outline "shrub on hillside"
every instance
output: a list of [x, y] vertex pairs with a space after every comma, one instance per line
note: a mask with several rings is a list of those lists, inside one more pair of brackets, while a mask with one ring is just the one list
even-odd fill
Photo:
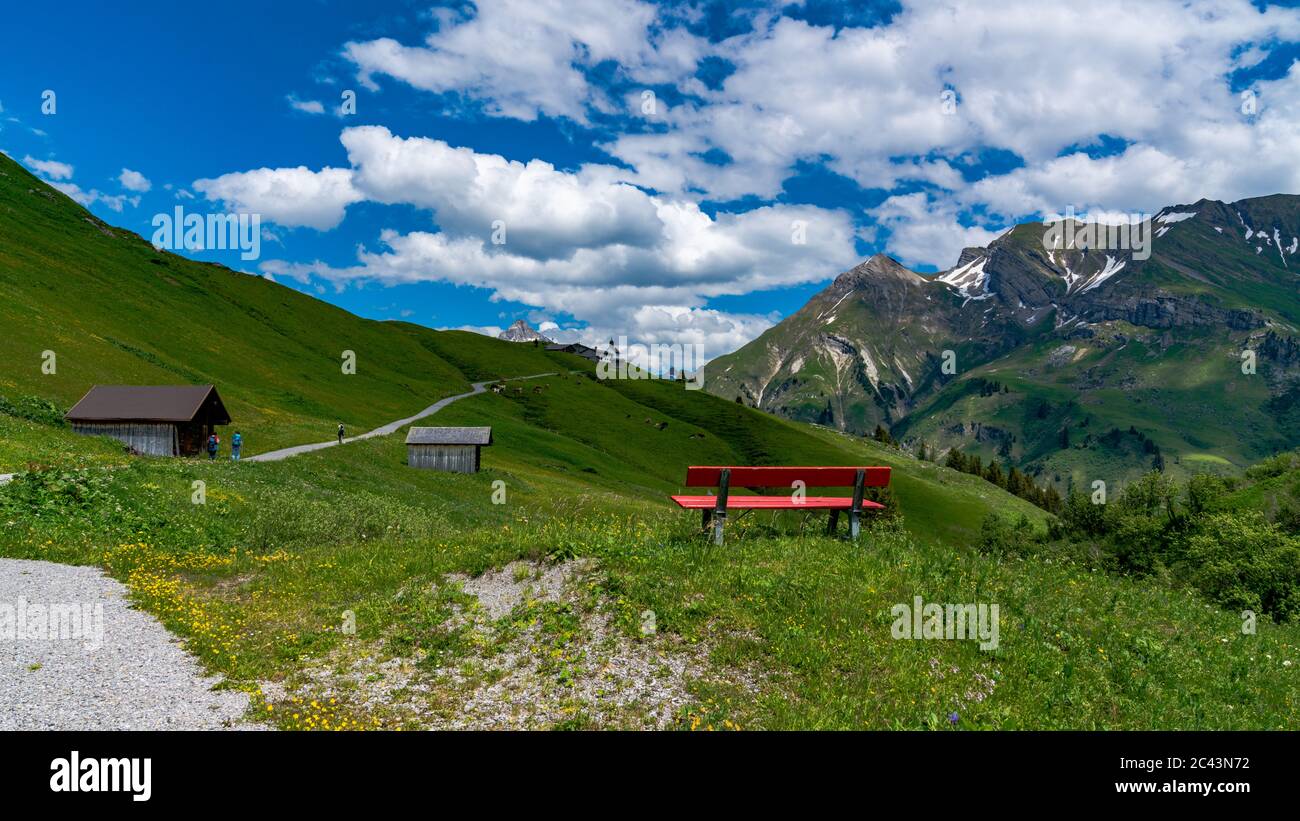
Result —
[[1072, 536], [1099, 537], [1107, 532], [1106, 506], [1093, 503], [1087, 495], [1073, 490], [1062, 505], [1061, 519], [1065, 532]]
[[26, 395], [0, 395], [0, 413], [44, 424], [56, 426], [65, 426], [64, 411], [56, 404], [48, 400], [38, 397]]
[[1300, 615], [1300, 539], [1283, 531], [1257, 511], [1217, 513], [1209, 516], [1200, 532], [1189, 539], [1186, 556], [1190, 569], [1190, 582], [1207, 598], [1233, 611], [1250, 610], [1267, 614], [1277, 621], [1290, 621]]
[[1300, 535], [1300, 510], [1290, 503], [1285, 501], [1280, 503], [1279, 507], [1274, 515], [1273, 519], [1280, 529], [1292, 535]]
[[5, 486], [0, 486], [0, 511], [13, 514], [38, 516], [44, 514], [64, 516], [73, 511], [87, 511], [111, 498], [105, 489], [107, 481], [101, 474], [55, 470], [29, 471], [17, 476]]
[[980, 540], [977, 548], [983, 553], [996, 556], [1005, 556], [1026, 557], [1036, 552], [1039, 546], [1040, 540], [1027, 516], [1022, 513], [1016, 520], [1010, 520], [990, 511], [982, 522]]
[[1124, 490], [1119, 499], [1109, 505], [1106, 514], [1108, 534], [1111, 538], [1112, 556], [1119, 569], [1143, 575], [1154, 573], [1168, 566], [1174, 557], [1173, 543], [1178, 533], [1173, 526], [1176, 515], [1176, 486], [1163, 474], [1151, 472]]
[[1249, 467], [1246, 471], [1247, 478], [1256, 481], [1276, 477], [1300, 467], [1300, 451], [1293, 451], [1273, 456]]
[[874, 520], [892, 521], [896, 519], [901, 521], [902, 513], [896, 497], [891, 486], [887, 485], [882, 487], [870, 487], [864, 488], [864, 499], [884, 505], [884, 509], [875, 511], [863, 518], [867, 520]]
[[1225, 496], [1236, 488], [1236, 480], [1208, 474], [1196, 474], [1189, 479], [1185, 489], [1185, 504], [1186, 516], [1192, 520], [1223, 508]]

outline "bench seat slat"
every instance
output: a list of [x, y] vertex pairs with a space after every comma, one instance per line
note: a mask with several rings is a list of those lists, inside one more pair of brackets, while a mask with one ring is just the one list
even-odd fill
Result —
[[[882, 487], [888, 485], [891, 471], [889, 467], [867, 466], [863, 467], [835, 466], [762, 466], [756, 467], [733, 466], [725, 468], [730, 472], [730, 483], [732, 487], [791, 487], [795, 481], [803, 481], [807, 487], [850, 487], [855, 484], [857, 470], [864, 470], [865, 477], [864, 485], [868, 487]], [[718, 487], [723, 466], [690, 466], [687, 472], [686, 487]]]
[[[801, 503], [796, 504], [791, 496], [728, 496], [727, 509], [789, 509], [793, 510], [814, 509], [850, 510], [852, 506], [852, 497], [820, 497], [806, 496]], [[713, 509], [717, 503], [717, 497], [710, 495], [695, 496], [683, 495], [675, 495], [670, 498], [684, 509]], [[884, 509], [883, 505], [865, 499], [862, 503], [862, 509]]]

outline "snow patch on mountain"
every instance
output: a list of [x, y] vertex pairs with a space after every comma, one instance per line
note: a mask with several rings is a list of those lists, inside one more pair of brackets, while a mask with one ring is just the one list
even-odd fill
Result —
[[879, 382], [879, 371], [877, 366], [868, 349], [864, 346], [861, 352], [861, 356], [867, 375], [868, 379], [874, 388], [879, 392], [878, 384]]
[[1158, 214], [1154, 219], [1160, 226], [1155, 233], [1156, 238], [1162, 237], [1171, 229], [1172, 225], [1186, 220], [1196, 216], [1197, 212], [1176, 212], [1172, 211]]
[[1119, 261], [1107, 254], [1105, 264], [1102, 270], [1090, 277], [1085, 285], [1081, 288], [1080, 292], [1086, 292], [1096, 288], [1122, 270], [1126, 266], [1126, 261]]
[[829, 313], [836, 310], [841, 303], [854, 292], [850, 290], [843, 294], [837, 302], [826, 311], [823, 312], [821, 316], [824, 317]]
[[909, 373], [899, 360], [897, 356], [895, 356], [894, 363], [896, 370], [902, 374], [910, 389], [913, 385], [913, 380]]
[[983, 292], [987, 277], [985, 267], [988, 261], [988, 257], [980, 257], [937, 278], [937, 280], [954, 287], [964, 297], [968, 299], [976, 298], [975, 292]]

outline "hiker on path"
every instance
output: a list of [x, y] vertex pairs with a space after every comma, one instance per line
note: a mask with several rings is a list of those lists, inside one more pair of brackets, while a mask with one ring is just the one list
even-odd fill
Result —
[[214, 434], [210, 434], [206, 446], [210, 461], [211, 460], [215, 460], [219, 445], [219, 438]]
[[239, 461], [242, 442], [242, 438], [240, 433], [237, 430], [233, 435], [231, 440], [232, 456], [232, 461]]
[[338, 437], [339, 445], [343, 443], [345, 435], [345, 431], [343, 423], [340, 422], [337, 433], [338, 433]]

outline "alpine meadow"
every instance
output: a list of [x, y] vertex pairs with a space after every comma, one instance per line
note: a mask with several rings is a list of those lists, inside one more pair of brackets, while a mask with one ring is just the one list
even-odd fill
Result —
[[[284, 728], [595, 727], [772, 728], [1283, 728], [1294, 722], [1298, 685], [1287, 669], [1300, 639], [1291, 619], [1300, 603], [1300, 458], [1263, 465], [1249, 477], [1221, 479], [1204, 496], [1156, 477], [1133, 485], [1094, 524], [1092, 503], [1076, 501], [1058, 518], [985, 479], [828, 426], [787, 421], [667, 380], [598, 381], [591, 362], [536, 346], [359, 318], [270, 282], [156, 250], [140, 237], [104, 224], [5, 158], [0, 157], [4, 250], [0, 264], [6, 360], [38, 363], [4, 378], [3, 470], [19, 473], [2, 491], [4, 556], [102, 566], [226, 683], [250, 695], [247, 718]], [[491, 424], [496, 440], [474, 477], [411, 471], [399, 436], [377, 438], [273, 463], [176, 461], [126, 456], [119, 442], [75, 435], [61, 417], [87, 384], [218, 383], [250, 438], [247, 455], [299, 442], [341, 420], [366, 430], [480, 381], [536, 375], [451, 405], [434, 417], [439, 424]], [[760, 514], [737, 521], [731, 542], [711, 547], [667, 500], [691, 464], [881, 464], [893, 468], [888, 515], [871, 523], [861, 548], [827, 536], [806, 515]], [[964, 642], [895, 642], [890, 609], [916, 589], [932, 600], [1001, 602], [1001, 642], [993, 654]], [[512, 608], [494, 613], [467, 592], [485, 573], [521, 590]], [[1242, 635], [1238, 607], [1250, 605], [1262, 613], [1257, 635]], [[327, 362], [346, 347], [358, 356], [355, 376]], [[1137, 562], [1131, 554], [1157, 536], [1171, 545]], [[176, 327], [149, 320], [161, 307], [187, 321]], [[41, 351], [58, 350], [57, 373], [42, 374]], [[1256, 532], [1270, 541], [1269, 555], [1254, 556]], [[192, 503], [194, 481], [206, 483], [206, 504]], [[1254, 577], [1277, 577], [1279, 586], [1253, 587]], [[354, 614], [356, 634], [343, 633], [344, 613]], [[492, 504], [498, 480], [509, 504]], [[1225, 487], [1246, 505], [1227, 505]]]
[[247, 799], [244, 772], [266, 778], [298, 812], [437, 779], [495, 802], [505, 787], [497, 761], [567, 763], [566, 787], [662, 785], [729, 762], [770, 793], [802, 796], [833, 782], [901, 799], [962, 779], [995, 797], [1089, 798], [1126, 792], [1282, 793], [1287, 744], [1300, 725], [1300, 68], [1300, 7], [1263, 0], [1036, 1], [380, 0], [107, 9], [75, 0], [62, 9], [13, 8], [0, 70], [0, 731], [15, 732], [4, 770], [43, 797], [167, 804], [221, 788]]

